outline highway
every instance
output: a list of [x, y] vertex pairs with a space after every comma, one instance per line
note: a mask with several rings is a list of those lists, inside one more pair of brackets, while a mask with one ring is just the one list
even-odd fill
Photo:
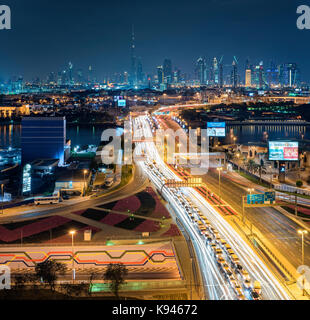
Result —
[[[284, 215], [275, 208], [246, 208], [246, 216], [251, 223], [256, 226], [267, 239], [276, 245], [277, 249], [285, 256], [292, 265], [296, 268], [301, 265], [301, 239], [297, 232], [302, 227]], [[228, 203], [237, 213], [242, 213], [241, 197], [247, 195], [247, 187], [242, 186], [232, 179], [229, 173], [221, 173], [221, 193], [222, 199]], [[219, 184], [218, 172], [214, 169], [210, 169], [207, 174], [202, 176], [203, 181], [212, 192], [218, 194]], [[310, 235], [308, 234], [305, 238], [305, 264], [310, 266]], [[176, 130], [180, 129], [179, 125], [173, 121], [166, 118], [161, 120], [162, 126]], [[257, 193], [262, 193], [259, 189]], [[251, 189], [253, 186], [250, 181]]]
[[[227, 241], [238, 256], [243, 266], [249, 274], [252, 281], [260, 281], [262, 288], [262, 298], [274, 300], [281, 299], [290, 299], [282, 286], [262, 261], [242, 239], [239, 235], [217, 211], [209, 204], [205, 200], [198, 192], [191, 188], [182, 188], [179, 190], [170, 190], [164, 187], [161, 194], [174, 210], [175, 215], [182, 223], [190, 237], [194, 246], [203, 278], [205, 291], [206, 299], [217, 300], [224, 299], [229, 300], [234, 299], [238, 299], [238, 296], [228, 280], [220, 269], [216, 259], [205, 239], [198, 230], [194, 223], [190, 220], [184, 206], [180, 205], [175, 194], [180, 193], [188, 196], [191, 200], [192, 205], [196, 205], [200, 211], [211, 223], [214, 228], [218, 230], [222, 238]], [[153, 142], [137, 142], [136, 152], [142, 154], [142, 150], [147, 156], [148, 160], [140, 161], [139, 164], [143, 170], [149, 177], [158, 190], [161, 190], [166, 179], [170, 179], [181, 180], [161, 159]], [[134, 127], [135, 135], [142, 137], [149, 138], [153, 137], [147, 116], [142, 116], [134, 120]], [[244, 289], [244, 298], [251, 299]], [[155, 160], [155, 166], [150, 165], [149, 162]]]

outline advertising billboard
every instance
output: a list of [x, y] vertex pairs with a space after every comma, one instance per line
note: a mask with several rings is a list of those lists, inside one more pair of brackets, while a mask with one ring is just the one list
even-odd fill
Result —
[[126, 100], [124, 99], [119, 99], [118, 102], [118, 107], [126, 107]]
[[224, 122], [208, 122], [207, 125], [207, 132], [208, 136], [213, 137], [225, 137], [226, 135], [226, 123]]
[[298, 142], [286, 141], [269, 141], [269, 160], [272, 161], [298, 161]]

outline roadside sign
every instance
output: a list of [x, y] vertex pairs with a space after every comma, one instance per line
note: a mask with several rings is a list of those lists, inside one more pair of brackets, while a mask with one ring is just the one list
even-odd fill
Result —
[[251, 194], [247, 195], [247, 204], [251, 205], [252, 204], [271, 204], [275, 202], [275, 192], [266, 192], [263, 194]]
[[264, 204], [264, 194], [250, 194], [248, 195], [247, 196], [247, 204]]

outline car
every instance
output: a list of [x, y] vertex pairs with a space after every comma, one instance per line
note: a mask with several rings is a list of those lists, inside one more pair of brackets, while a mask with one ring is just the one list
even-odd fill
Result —
[[222, 266], [225, 271], [229, 269], [229, 267], [225, 260], [223, 259], [225, 262], [225, 264], [224, 262]]
[[237, 267], [237, 266], [239, 263], [239, 259], [235, 254], [231, 254], [230, 257], [231, 260], [233, 264]]
[[257, 293], [259, 296], [261, 293], [261, 285], [259, 281], [255, 281], [253, 287], [253, 291]]
[[220, 244], [221, 236], [220, 238], [219, 234], [216, 234], [215, 237], [216, 241]]
[[259, 295], [261, 294], [256, 293], [258, 292], [252, 291], [252, 299], [255, 300], [262, 300], [261, 296]]
[[227, 269], [227, 266], [224, 270], [226, 275], [228, 279], [232, 276], [233, 276], [233, 274], [232, 270], [228, 267]]
[[231, 249], [231, 247], [227, 242], [224, 246], [226, 251], [230, 249]]
[[248, 290], [251, 289], [252, 285], [250, 280], [244, 280], [243, 284], [244, 288]]
[[229, 281], [233, 288], [234, 287], [237, 285], [237, 281], [233, 275], [232, 273], [228, 278]]
[[243, 269], [238, 271], [240, 272], [239, 273], [241, 277], [244, 281], [246, 280], [250, 281], [250, 277], [247, 271]]
[[234, 255], [235, 254], [233, 250], [232, 249], [228, 249], [226, 250], [227, 254], [232, 255]]
[[224, 247], [226, 243], [226, 240], [222, 239], [219, 240], [221, 241], [219, 241], [221, 246]]
[[212, 243], [210, 245], [211, 250], [213, 250], [213, 252], [216, 250], [217, 246], [216, 244]]
[[217, 247], [216, 248], [214, 252], [215, 255], [217, 256], [221, 256], [223, 253], [221, 249]]
[[209, 242], [213, 241], [212, 240], [212, 238], [210, 234], [206, 233], [204, 235], [206, 240]]
[[225, 259], [224, 258], [220, 256], [220, 257], [217, 258], [217, 262], [220, 266], [224, 267], [223, 266], [225, 263]]
[[243, 296], [244, 298], [244, 294], [242, 289], [240, 285], [238, 284], [237, 283], [234, 287], [234, 289], [236, 293], [239, 298]]

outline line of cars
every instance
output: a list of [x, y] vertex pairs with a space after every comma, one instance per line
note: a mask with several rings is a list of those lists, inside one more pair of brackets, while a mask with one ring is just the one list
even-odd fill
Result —
[[172, 191], [176, 200], [186, 211], [190, 220], [194, 223], [199, 233], [205, 240], [208, 248], [213, 254], [221, 271], [223, 272], [227, 280], [230, 284], [235, 293], [240, 300], [250, 299], [259, 300], [261, 299], [261, 288], [260, 284], [257, 280], [252, 284], [249, 274], [242, 266], [239, 259], [226, 240], [222, 239], [219, 233], [211, 224], [208, 220], [192, 202], [189, 198], [182, 194], [182, 192], [178, 189], [173, 189]]
[[[197, 230], [206, 242], [206, 246], [213, 254], [221, 271], [225, 276], [227, 280], [230, 284], [238, 299], [243, 300], [247, 299], [254, 300], [261, 300], [261, 284], [257, 281], [252, 282], [248, 273], [242, 266], [238, 257], [224, 238], [223, 240], [219, 233], [212, 225], [195, 204], [193, 204], [190, 198], [183, 194], [179, 188], [169, 188], [176, 201], [186, 212], [190, 221], [195, 225]], [[164, 175], [158, 167], [155, 160], [151, 161], [147, 161], [146, 165], [159, 180], [164, 184], [165, 180]]]

